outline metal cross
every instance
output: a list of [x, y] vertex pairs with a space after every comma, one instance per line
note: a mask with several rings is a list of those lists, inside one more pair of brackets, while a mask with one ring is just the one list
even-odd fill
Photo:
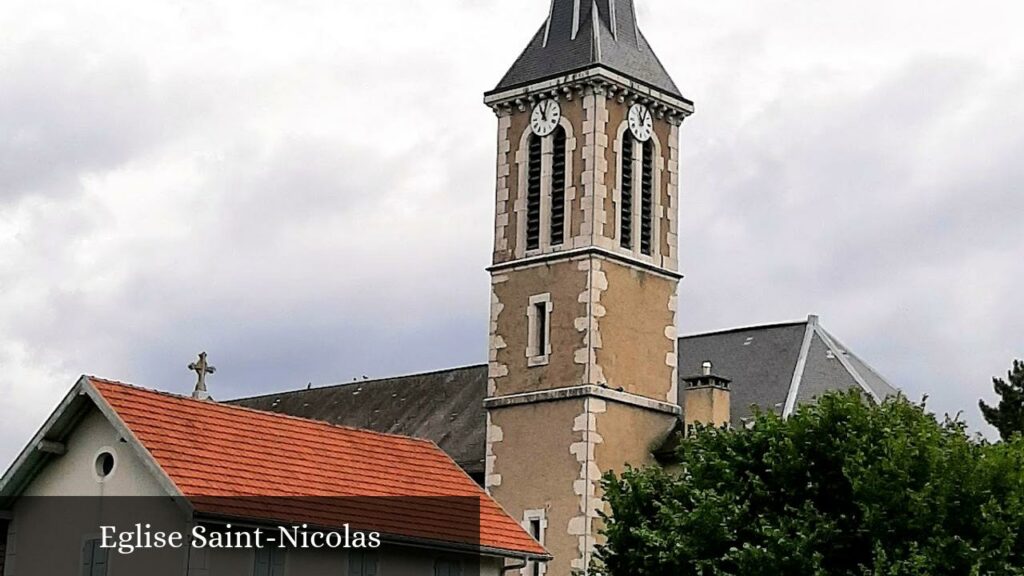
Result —
[[200, 353], [198, 362], [189, 363], [188, 369], [197, 373], [198, 378], [195, 390], [192, 396], [202, 399], [207, 399], [209, 396], [206, 385], [206, 374], [215, 374], [216, 370], [215, 366], [210, 366], [207, 360], [207, 352]]

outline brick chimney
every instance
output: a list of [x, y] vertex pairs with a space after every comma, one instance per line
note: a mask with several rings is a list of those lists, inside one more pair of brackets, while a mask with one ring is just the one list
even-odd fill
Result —
[[684, 419], [686, 430], [690, 430], [694, 424], [703, 424], [718, 427], [727, 426], [731, 421], [730, 394], [730, 380], [713, 374], [713, 365], [709, 360], [703, 363], [701, 374], [683, 379], [684, 385]]

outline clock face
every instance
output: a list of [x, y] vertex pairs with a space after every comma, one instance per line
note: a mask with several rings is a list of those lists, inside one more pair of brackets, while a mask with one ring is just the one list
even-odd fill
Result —
[[634, 104], [629, 111], [628, 117], [629, 127], [633, 135], [641, 142], [645, 142], [651, 138], [653, 134], [653, 117], [650, 111], [647, 107], [640, 104]]
[[557, 101], [548, 99], [540, 102], [534, 108], [531, 117], [531, 126], [534, 133], [539, 136], [543, 137], [552, 133], [559, 124], [561, 117], [561, 110]]

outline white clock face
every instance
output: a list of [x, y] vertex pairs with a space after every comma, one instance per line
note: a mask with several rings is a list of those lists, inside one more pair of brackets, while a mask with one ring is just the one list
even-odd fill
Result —
[[543, 137], [552, 133], [559, 124], [561, 117], [561, 110], [557, 101], [548, 99], [550, 100], [543, 100], [534, 107], [531, 117], [531, 125], [533, 132], [539, 136]]
[[653, 134], [653, 117], [650, 111], [647, 107], [640, 104], [634, 104], [629, 111], [628, 117], [629, 127], [633, 135], [641, 142], [645, 142], [651, 138]]

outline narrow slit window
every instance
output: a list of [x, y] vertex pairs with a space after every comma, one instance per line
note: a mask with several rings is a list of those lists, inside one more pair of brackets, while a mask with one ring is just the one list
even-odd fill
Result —
[[535, 315], [537, 319], [536, 339], [535, 344], [536, 356], [541, 356], [545, 355], [547, 348], [547, 302], [534, 304], [535, 310]]
[[550, 328], [551, 301], [550, 294], [542, 294], [530, 297], [529, 306], [527, 311], [528, 323], [527, 357], [530, 367], [547, 365], [551, 351]]
[[[545, 540], [546, 516], [544, 509], [526, 511], [524, 515], [524, 526], [528, 531], [530, 535], [542, 545], [546, 544]], [[543, 563], [535, 560], [528, 562], [524, 572], [529, 576], [544, 576], [546, 571]]]
[[641, 253], [648, 256], [652, 255], [653, 241], [654, 183], [653, 178], [653, 170], [654, 160], [653, 155], [654, 149], [651, 139], [643, 143], [640, 219], [640, 245]]
[[620, 155], [621, 161], [620, 171], [621, 175], [620, 222], [620, 245], [624, 248], [631, 249], [633, 245], [633, 182], [634, 138], [628, 134], [623, 136], [622, 150]]
[[[542, 538], [543, 538], [540, 518], [536, 518], [531, 520], [530, 521], [530, 527], [531, 535], [539, 542], [543, 545]], [[535, 560], [531, 562], [530, 571], [531, 576], [541, 576], [541, 563]]]
[[542, 139], [535, 135], [531, 135], [529, 141], [528, 178], [527, 195], [526, 232], [526, 250], [535, 250], [540, 248], [541, 216], [541, 189], [542, 167]]
[[558, 127], [553, 135], [552, 175], [551, 198], [551, 246], [558, 246], [564, 244], [565, 234], [565, 221], [566, 183], [567, 137], [564, 128]]

